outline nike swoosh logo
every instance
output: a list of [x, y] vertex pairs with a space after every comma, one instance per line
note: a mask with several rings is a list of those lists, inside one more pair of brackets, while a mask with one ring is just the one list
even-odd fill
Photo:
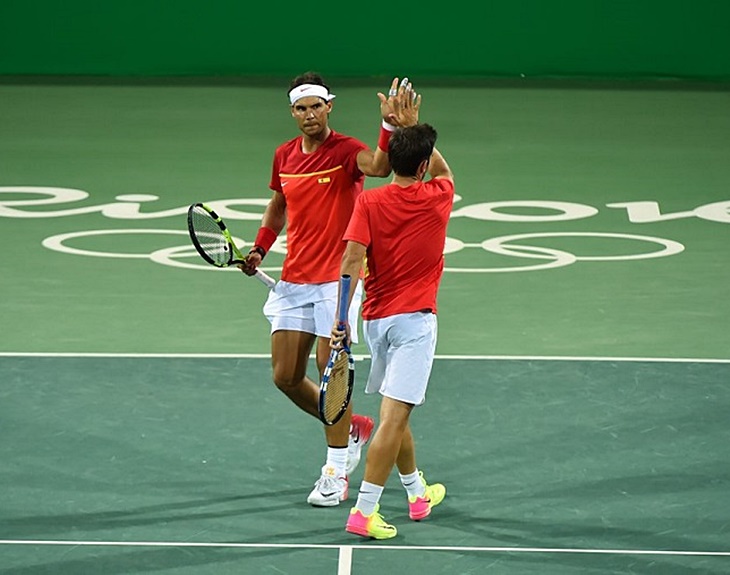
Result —
[[323, 497], [330, 497], [336, 494], [338, 492], [332, 492], [328, 493], [321, 493]]

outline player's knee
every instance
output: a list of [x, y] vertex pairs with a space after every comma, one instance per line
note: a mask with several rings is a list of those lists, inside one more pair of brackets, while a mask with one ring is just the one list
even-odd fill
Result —
[[297, 378], [289, 374], [275, 372], [273, 376], [273, 382], [278, 389], [286, 393], [295, 389], [300, 385], [302, 380], [301, 377]]

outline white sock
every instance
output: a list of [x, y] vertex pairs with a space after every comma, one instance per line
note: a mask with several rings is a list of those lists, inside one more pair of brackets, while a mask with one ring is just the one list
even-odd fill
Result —
[[362, 481], [358, 495], [357, 501], [355, 507], [360, 510], [363, 515], [368, 516], [372, 514], [377, 506], [385, 486], [381, 486], [364, 481]]
[[421, 497], [425, 495], [425, 487], [421, 479], [418, 469], [416, 469], [413, 473], [406, 475], [399, 474], [400, 479], [402, 484], [406, 490], [409, 497]]
[[347, 455], [347, 447], [341, 448], [327, 447], [327, 455], [326, 466], [334, 467], [337, 477], [343, 477], [346, 475]]

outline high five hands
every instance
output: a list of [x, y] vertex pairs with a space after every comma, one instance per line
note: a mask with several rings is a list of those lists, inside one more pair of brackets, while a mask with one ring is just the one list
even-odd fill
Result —
[[396, 127], [403, 127], [412, 126], [418, 124], [419, 111], [421, 103], [421, 95], [415, 92], [411, 83], [406, 76], [401, 82], [396, 76], [392, 81], [390, 89], [387, 97], [382, 92], [377, 94], [381, 103], [381, 114], [384, 121]]

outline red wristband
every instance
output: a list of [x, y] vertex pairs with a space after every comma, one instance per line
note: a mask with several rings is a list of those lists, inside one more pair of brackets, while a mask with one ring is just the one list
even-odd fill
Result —
[[380, 133], [379, 135], [378, 146], [382, 151], [387, 153], [389, 149], [389, 141], [392, 134], [396, 127], [384, 122], [381, 125]]
[[272, 229], [268, 227], [262, 226], [259, 230], [256, 237], [255, 241], [255, 245], [263, 249], [267, 253], [276, 240], [278, 234]]

